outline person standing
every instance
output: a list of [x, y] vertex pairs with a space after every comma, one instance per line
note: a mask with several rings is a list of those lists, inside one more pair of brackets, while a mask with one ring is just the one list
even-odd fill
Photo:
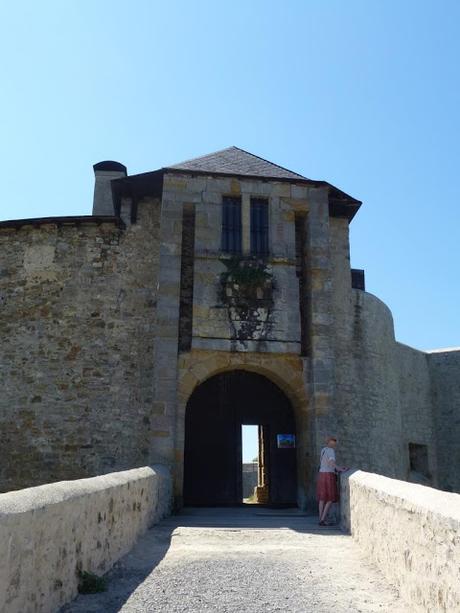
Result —
[[348, 469], [345, 467], [340, 467], [336, 465], [335, 450], [337, 444], [337, 440], [334, 436], [329, 436], [326, 441], [326, 445], [321, 451], [319, 472], [317, 486], [317, 498], [319, 505], [319, 525], [327, 525], [326, 520], [331, 504], [339, 500], [338, 494], [336, 472], [342, 472]]

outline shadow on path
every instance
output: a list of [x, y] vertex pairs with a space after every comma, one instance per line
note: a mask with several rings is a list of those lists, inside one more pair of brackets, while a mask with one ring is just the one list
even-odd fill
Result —
[[161, 522], [144, 533], [130, 552], [119, 560], [106, 575], [108, 588], [106, 592], [95, 594], [80, 595], [73, 601], [60, 609], [60, 613], [116, 613], [120, 610], [132, 594], [153, 570], [164, 558], [171, 544], [171, 539], [175, 526], [171, 525], [165, 525]]
[[245, 507], [209, 508], [185, 508], [178, 515], [170, 517], [162, 522], [163, 525], [173, 525], [177, 527], [198, 528], [235, 529], [277, 530], [284, 529], [305, 533], [326, 534], [340, 534], [339, 526], [319, 526], [317, 515], [309, 515], [296, 509], [273, 509], [249, 505]]
[[342, 534], [337, 527], [319, 527], [317, 516], [309, 516], [295, 509], [276, 510], [252, 506], [248, 507], [228, 508], [190, 508], [182, 510], [179, 514], [167, 518], [147, 531], [128, 554], [121, 558], [107, 574], [108, 590], [104, 593], [80, 595], [75, 600], [61, 608], [60, 613], [117, 613], [137, 589], [160, 563], [167, 554], [175, 531], [181, 528], [205, 530], [230, 531], [238, 532], [244, 530], [285, 530], [306, 533], [336, 536]]

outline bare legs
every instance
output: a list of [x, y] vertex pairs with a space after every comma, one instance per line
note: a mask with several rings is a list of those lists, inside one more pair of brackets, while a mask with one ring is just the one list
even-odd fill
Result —
[[324, 501], [319, 501], [319, 521], [322, 521], [322, 517], [324, 508]]
[[321, 523], [325, 521], [332, 503], [331, 501], [323, 502], [325, 501], [319, 501], [319, 519], [320, 523]]

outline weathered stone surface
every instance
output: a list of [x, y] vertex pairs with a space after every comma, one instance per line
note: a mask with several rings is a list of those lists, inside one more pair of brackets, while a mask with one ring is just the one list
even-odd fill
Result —
[[0, 495], [0, 610], [10, 613], [52, 613], [77, 595], [78, 571], [95, 573], [101, 575], [108, 571], [116, 561], [131, 549], [140, 535], [170, 512], [170, 474], [164, 467], [156, 466], [152, 468], [147, 467], [81, 480], [49, 484]]
[[178, 391], [176, 411], [176, 453], [179, 460], [176, 464], [175, 477], [175, 498], [180, 502], [182, 494], [183, 464], [183, 454], [185, 435], [185, 415], [187, 402], [196, 386], [215, 374], [240, 368], [266, 376], [281, 388], [291, 402], [295, 413], [298, 426], [297, 444], [298, 448], [298, 460], [297, 467], [299, 490], [299, 505], [304, 508], [315, 484], [308, 477], [311, 463], [316, 463], [316, 454], [311, 454], [307, 437], [309, 433], [306, 425], [311, 409], [304, 382], [305, 377], [304, 362], [298, 355], [292, 353], [242, 352], [227, 352], [220, 350], [200, 350], [193, 348], [191, 352], [180, 354], [178, 362]]
[[[209, 176], [204, 187], [201, 178], [187, 178], [187, 186], [194, 194], [201, 193], [202, 201], [196, 204], [196, 220], [194, 290], [193, 347], [206, 347], [205, 339], [209, 339], [208, 346], [212, 350], [220, 343], [221, 350], [254, 351], [254, 344], [242, 342], [240, 324], [241, 318], [228, 313], [226, 319], [219, 316], [223, 306], [221, 299], [220, 277], [226, 270], [221, 251], [221, 211], [222, 195], [227, 193], [242, 194], [243, 234], [243, 257], [249, 254], [249, 210], [250, 196], [269, 197], [271, 224], [271, 252], [278, 260], [273, 270], [275, 288], [273, 292], [273, 305], [270, 316], [270, 330], [262, 322], [268, 318], [268, 312], [254, 313], [248, 319], [249, 326], [254, 321], [254, 341], [264, 340], [257, 350], [271, 352], [280, 352], [280, 342], [300, 343], [299, 303], [298, 298], [298, 282], [295, 276], [295, 235], [293, 218], [281, 214], [293, 211], [287, 202], [280, 203], [278, 195], [280, 183], [273, 182], [221, 179]], [[174, 183], [168, 184], [168, 198], [187, 203], [187, 194], [173, 192]], [[232, 339], [238, 341], [229, 344]], [[195, 187], [194, 180], [199, 181]]]
[[139, 223], [122, 232], [112, 225], [54, 226], [27, 227], [13, 233], [0, 235], [0, 269], [8, 273], [0, 276], [0, 294], [2, 298], [0, 317], [0, 384], [1, 388], [0, 437], [0, 491], [6, 491], [57, 480], [79, 478], [142, 465], [149, 460], [150, 433], [155, 427], [153, 388], [153, 354], [158, 255], [158, 202], [146, 202], [139, 205]]
[[448, 612], [460, 610], [460, 495], [443, 492], [427, 487], [391, 479], [378, 475], [359, 471], [348, 475], [342, 475], [341, 497], [342, 521], [344, 528], [349, 530], [362, 549], [374, 561], [390, 582], [395, 584], [412, 611], [434, 612]]
[[109, 590], [105, 593], [81, 596], [64, 608], [62, 613], [99, 613], [113, 611], [124, 613], [169, 613], [183, 611], [190, 613], [239, 613], [245, 611], [253, 613], [273, 613], [282, 611], [297, 613], [412, 613], [398, 598], [396, 589], [387, 583], [381, 573], [368, 562], [353, 539], [330, 527], [318, 528], [316, 518], [298, 514], [297, 510], [274, 511], [253, 506], [245, 509], [193, 509], [163, 521], [143, 537], [131, 553], [121, 560], [110, 574]]
[[253, 462], [249, 463], [243, 463], [243, 498], [248, 498], [254, 495], [254, 491], [258, 483], [258, 464]]
[[345, 306], [350, 311], [345, 314], [343, 306], [336, 311], [335, 360], [334, 412], [332, 418], [325, 419], [325, 429], [333, 423], [340, 439], [340, 453], [342, 461], [347, 465], [399, 478], [405, 478], [407, 474], [407, 463], [403, 454], [401, 404], [392, 317], [387, 307], [379, 300], [370, 294], [353, 289]]
[[438, 485], [444, 490], [460, 492], [460, 359], [460, 348], [434, 351], [428, 353], [428, 361], [432, 382], [434, 425], [438, 442], [437, 447]]
[[[396, 348], [394, 361], [399, 377], [399, 386], [402, 420], [402, 454], [405, 473], [402, 477], [410, 481], [424, 480], [426, 485], [439, 486], [445, 487], [445, 479], [439, 475], [437, 451], [444, 447], [442, 440], [437, 441], [436, 410], [433, 401], [433, 388], [430, 369], [429, 356], [425, 353], [396, 342]], [[426, 475], [418, 475], [410, 471], [409, 456], [409, 446], [412, 443], [426, 446], [428, 458], [428, 471]], [[458, 406], [460, 408], [460, 396]], [[453, 446], [451, 451], [455, 453]]]
[[[166, 171], [161, 199], [139, 201], [137, 222], [122, 230], [112, 223], [22, 225], [20, 229], [0, 227], [0, 454], [0, 489], [7, 490], [59, 479], [82, 477], [159, 461], [175, 468], [176, 494], [180, 500], [186, 403], [195, 386], [222, 370], [241, 368], [263, 373], [295, 399], [297, 420], [299, 504], [314, 504], [318, 453], [328, 433], [339, 436], [339, 462], [399, 478], [418, 478], [410, 469], [409, 444], [425, 446], [428, 460], [425, 478], [442, 488], [460, 490], [458, 471], [453, 468], [460, 460], [460, 351], [427, 354], [396, 343], [391, 312], [376, 296], [351, 288], [348, 219], [330, 216], [328, 187], [277, 181], [183, 174]], [[229, 194], [241, 196], [243, 211], [243, 260], [250, 256], [250, 197], [267, 198], [269, 211], [269, 253], [263, 263], [271, 279], [248, 288], [224, 276], [229, 255], [222, 253], [222, 197]], [[132, 197], [121, 202], [123, 216], [131, 211]], [[184, 227], [194, 215], [194, 228]]]

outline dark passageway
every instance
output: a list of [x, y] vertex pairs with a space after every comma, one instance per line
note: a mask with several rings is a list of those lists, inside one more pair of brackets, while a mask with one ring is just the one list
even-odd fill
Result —
[[241, 426], [251, 424], [260, 426], [259, 485], [264, 487], [264, 502], [275, 505], [296, 505], [296, 451], [294, 447], [280, 446], [279, 435], [295, 435], [295, 423], [294, 414], [289, 400], [277, 386], [264, 376], [240, 370], [217, 375], [207, 380], [194, 391], [188, 403], [186, 413], [184, 481], [184, 500], [186, 505], [232, 505], [241, 504], [243, 499], [242, 484], [242, 453]]

